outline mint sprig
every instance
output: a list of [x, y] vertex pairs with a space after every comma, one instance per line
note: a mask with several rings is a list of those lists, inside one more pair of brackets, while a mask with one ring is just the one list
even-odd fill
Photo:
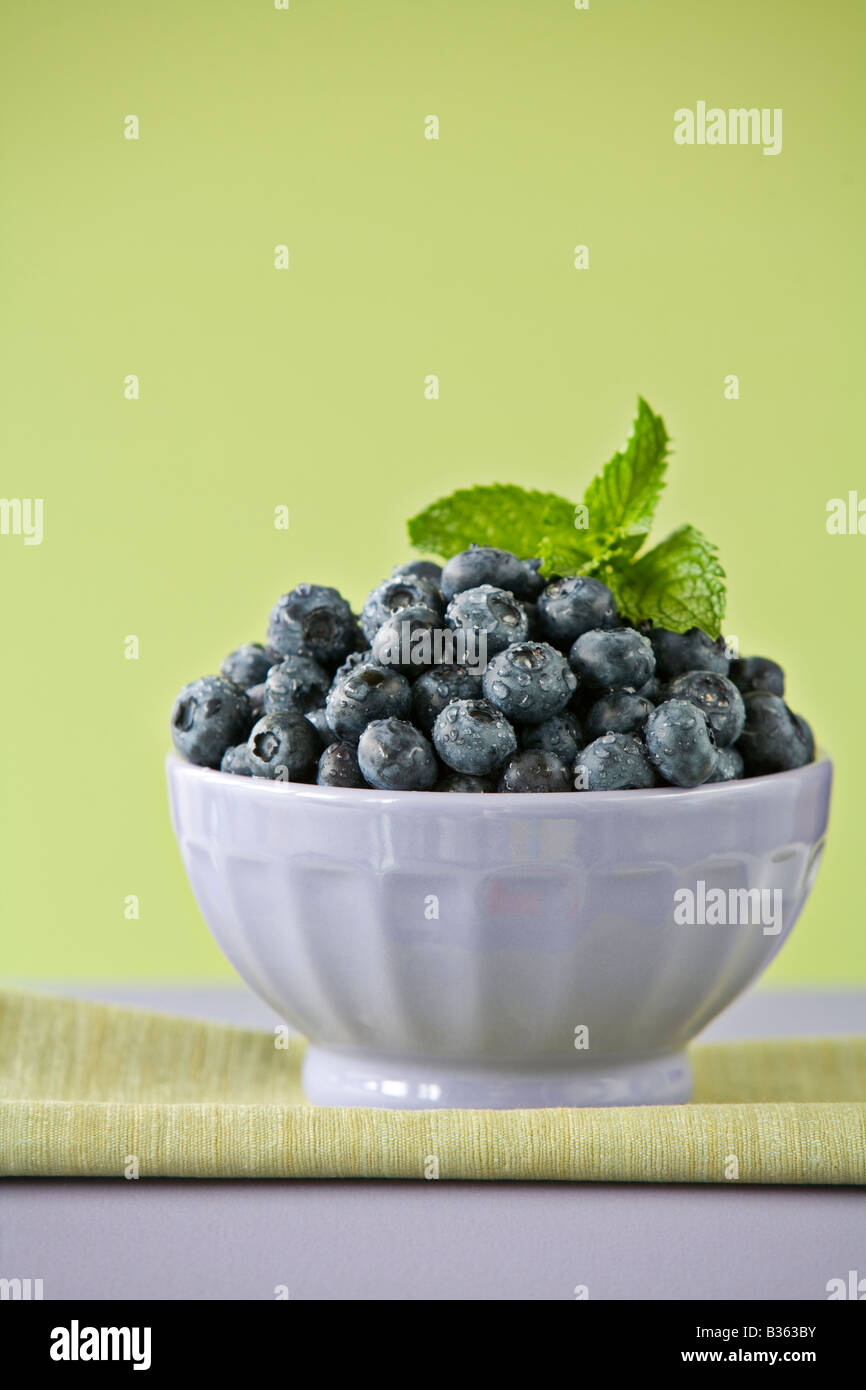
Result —
[[631, 434], [623, 450], [615, 454], [588, 486], [581, 506], [573, 509], [568, 527], [550, 528], [538, 544], [543, 570], [559, 573], [595, 573], [602, 567], [630, 558], [642, 545], [649, 531], [654, 511], [664, 485], [669, 440], [664, 423], [639, 396], [637, 413]]
[[522, 558], [534, 557], [538, 552], [533, 548], [548, 529], [556, 532], [573, 527], [575, 506], [556, 494], [524, 489], [514, 485], [494, 484], [459, 490], [431, 504], [407, 523], [412, 545], [426, 553], [447, 557], [466, 549], [472, 544], [487, 544], [508, 550]]
[[606, 580], [613, 591], [620, 611], [638, 620], [650, 617], [655, 624], [680, 633], [696, 625], [713, 637], [718, 636], [725, 607], [725, 573], [717, 557], [716, 548], [700, 531], [689, 525], [684, 525], [628, 566], [611, 570]]
[[644, 399], [639, 397], [637, 414], [631, 435], [623, 451], [615, 455], [588, 487], [584, 496], [590, 526], [605, 559], [613, 557], [619, 550], [632, 554], [639, 548], [649, 531], [655, 509], [664, 486], [669, 439], [663, 421], [654, 414]]
[[664, 484], [670, 440], [663, 421], [640, 396], [632, 432], [623, 450], [615, 454], [586, 489], [582, 503], [576, 505], [555, 494], [499, 484], [460, 490], [431, 504], [408, 522], [410, 540], [419, 550], [445, 558], [474, 544], [486, 544], [509, 550], [525, 559], [539, 556], [544, 573], [594, 575], [611, 587], [621, 611], [634, 621], [646, 620], [680, 632], [697, 625], [714, 637], [718, 635], [725, 610], [724, 573], [712, 543], [690, 524], [682, 527], [652, 549], [638, 555], [647, 537]]

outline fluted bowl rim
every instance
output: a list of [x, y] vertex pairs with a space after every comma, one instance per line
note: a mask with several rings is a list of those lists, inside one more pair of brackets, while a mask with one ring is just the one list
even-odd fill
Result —
[[625, 790], [586, 792], [559, 792], [534, 794], [494, 791], [486, 793], [388, 790], [372, 788], [337, 788], [303, 782], [281, 781], [260, 777], [248, 777], [194, 765], [172, 750], [166, 756], [166, 767], [215, 786], [233, 782], [238, 796], [260, 794], [297, 800], [312, 799], [358, 807], [368, 804], [372, 809], [386, 805], [444, 810], [449, 805], [480, 804], [486, 814], [529, 815], [567, 809], [579, 814], [598, 814], [598, 803], [613, 807], [641, 805], [660, 799], [679, 801], [683, 798], [700, 798], [705, 810], [716, 805], [720, 797], [730, 805], [737, 798], [753, 796], [761, 789], [776, 786], [783, 788], [819, 775], [822, 768], [833, 770], [833, 762], [826, 750], [818, 749], [812, 762], [792, 770], [720, 782], [710, 782], [689, 788], [670, 786]]

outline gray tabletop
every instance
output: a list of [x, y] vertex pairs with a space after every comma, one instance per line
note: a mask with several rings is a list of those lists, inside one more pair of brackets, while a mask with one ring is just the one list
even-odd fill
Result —
[[[862, 1189], [598, 1184], [323, 1181], [212, 1182], [18, 1179], [0, 1183], [0, 1277], [42, 1279], [45, 1299], [274, 1299], [495, 1300], [572, 1299], [581, 1285], [592, 1299], [827, 1299], [826, 1283], [855, 1269], [866, 1278], [866, 1197]], [[866, 1031], [866, 991], [751, 991], [705, 1031], [704, 1039]], [[52, 991], [269, 1028], [276, 1018], [243, 987], [65, 986]]]

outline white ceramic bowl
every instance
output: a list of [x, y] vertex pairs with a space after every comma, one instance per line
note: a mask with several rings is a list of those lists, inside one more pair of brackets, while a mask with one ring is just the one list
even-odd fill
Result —
[[[763, 970], [789, 934], [815, 878], [827, 823], [832, 767], [826, 757], [797, 771], [694, 789], [524, 795], [344, 790], [239, 777], [190, 766], [171, 754], [167, 762], [173, 825], [197, 902], [217, 943], [245, 981], [308, 1040], [303, 1086], [311, 1103], [413, 1107], [526, 1107], [685, 1102], [691, 1094], [686, 1044]], [[720, 888], [732, 925], [715, 924], [707, 895]], [[680, 922], [691, 902], [709, 924]], [[742, 900], [736, 890], [760, 890], [758, 899]]]

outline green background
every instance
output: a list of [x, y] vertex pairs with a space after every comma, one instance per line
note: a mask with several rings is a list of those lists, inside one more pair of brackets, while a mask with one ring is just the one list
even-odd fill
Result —
[[[171, 699], [184, 681], [214, 669], [228, 648], [261, 637], [273, 599], [301, 580], [337, 585], [355, 603], [408, 552], [404, 519], [439, 494], [476, 482], [510, 481], [574, 495], [627, 435], [638, 391], [665, 417], [676, 451], [654, 537], [690, 520], [717, 542], [729, 576], [728, 633], [786, 665], [791, 704], [808, 716], [838, 765], [833, 821], [823, 871], [796, 933], [771, 971], [773, 980], [866, 980], [860, 888], [865, 774], [861, 618], [866, 537], [826, 534], [826, 501], [866, 485], [862, 460], [863, 11], [859, 3], [736, 0], [727, 4], [533, 2], [345, 3], [160, 0], [124, 7], [88, 0], [66, 6], [16, 5], [4, 13], [2, 95], [6, 205], [2, 235], [4, 496], [45, 498], [44, 544], [0, 536], [4, 635], [3, 974], [22, 977], [231, 977], [195, 908], [169, 828], [163, 770]], [[676, 147], [672, 112], [695, 103], [783, 108], [783, 152], [774, 159], [751, 147]], [[741, 399], [724, 399], [725, 374], [739, 374]], [[439, 374], [440, 400], [424, 399], [424, 376]], [[140, 920], [124, 919], [125, 895], [140, 895]], [[274, 530], [273, 508], [290, 507], [289, 532]], [[291, 269], [274, 269], [276, 244], [290, 246]], [[128, 373], [140, 375], [141, 399], [123, 398]], [[589, 270], [572, 268], [577, 243], [590, 247]], [[140, 660], [123, 659], [126, 635], [139, 636]], [[123, 138], [126, 115], [139, 116], [140, 140]], [[439, 141], [423, 138], [427, 115], [440, 117]]]

